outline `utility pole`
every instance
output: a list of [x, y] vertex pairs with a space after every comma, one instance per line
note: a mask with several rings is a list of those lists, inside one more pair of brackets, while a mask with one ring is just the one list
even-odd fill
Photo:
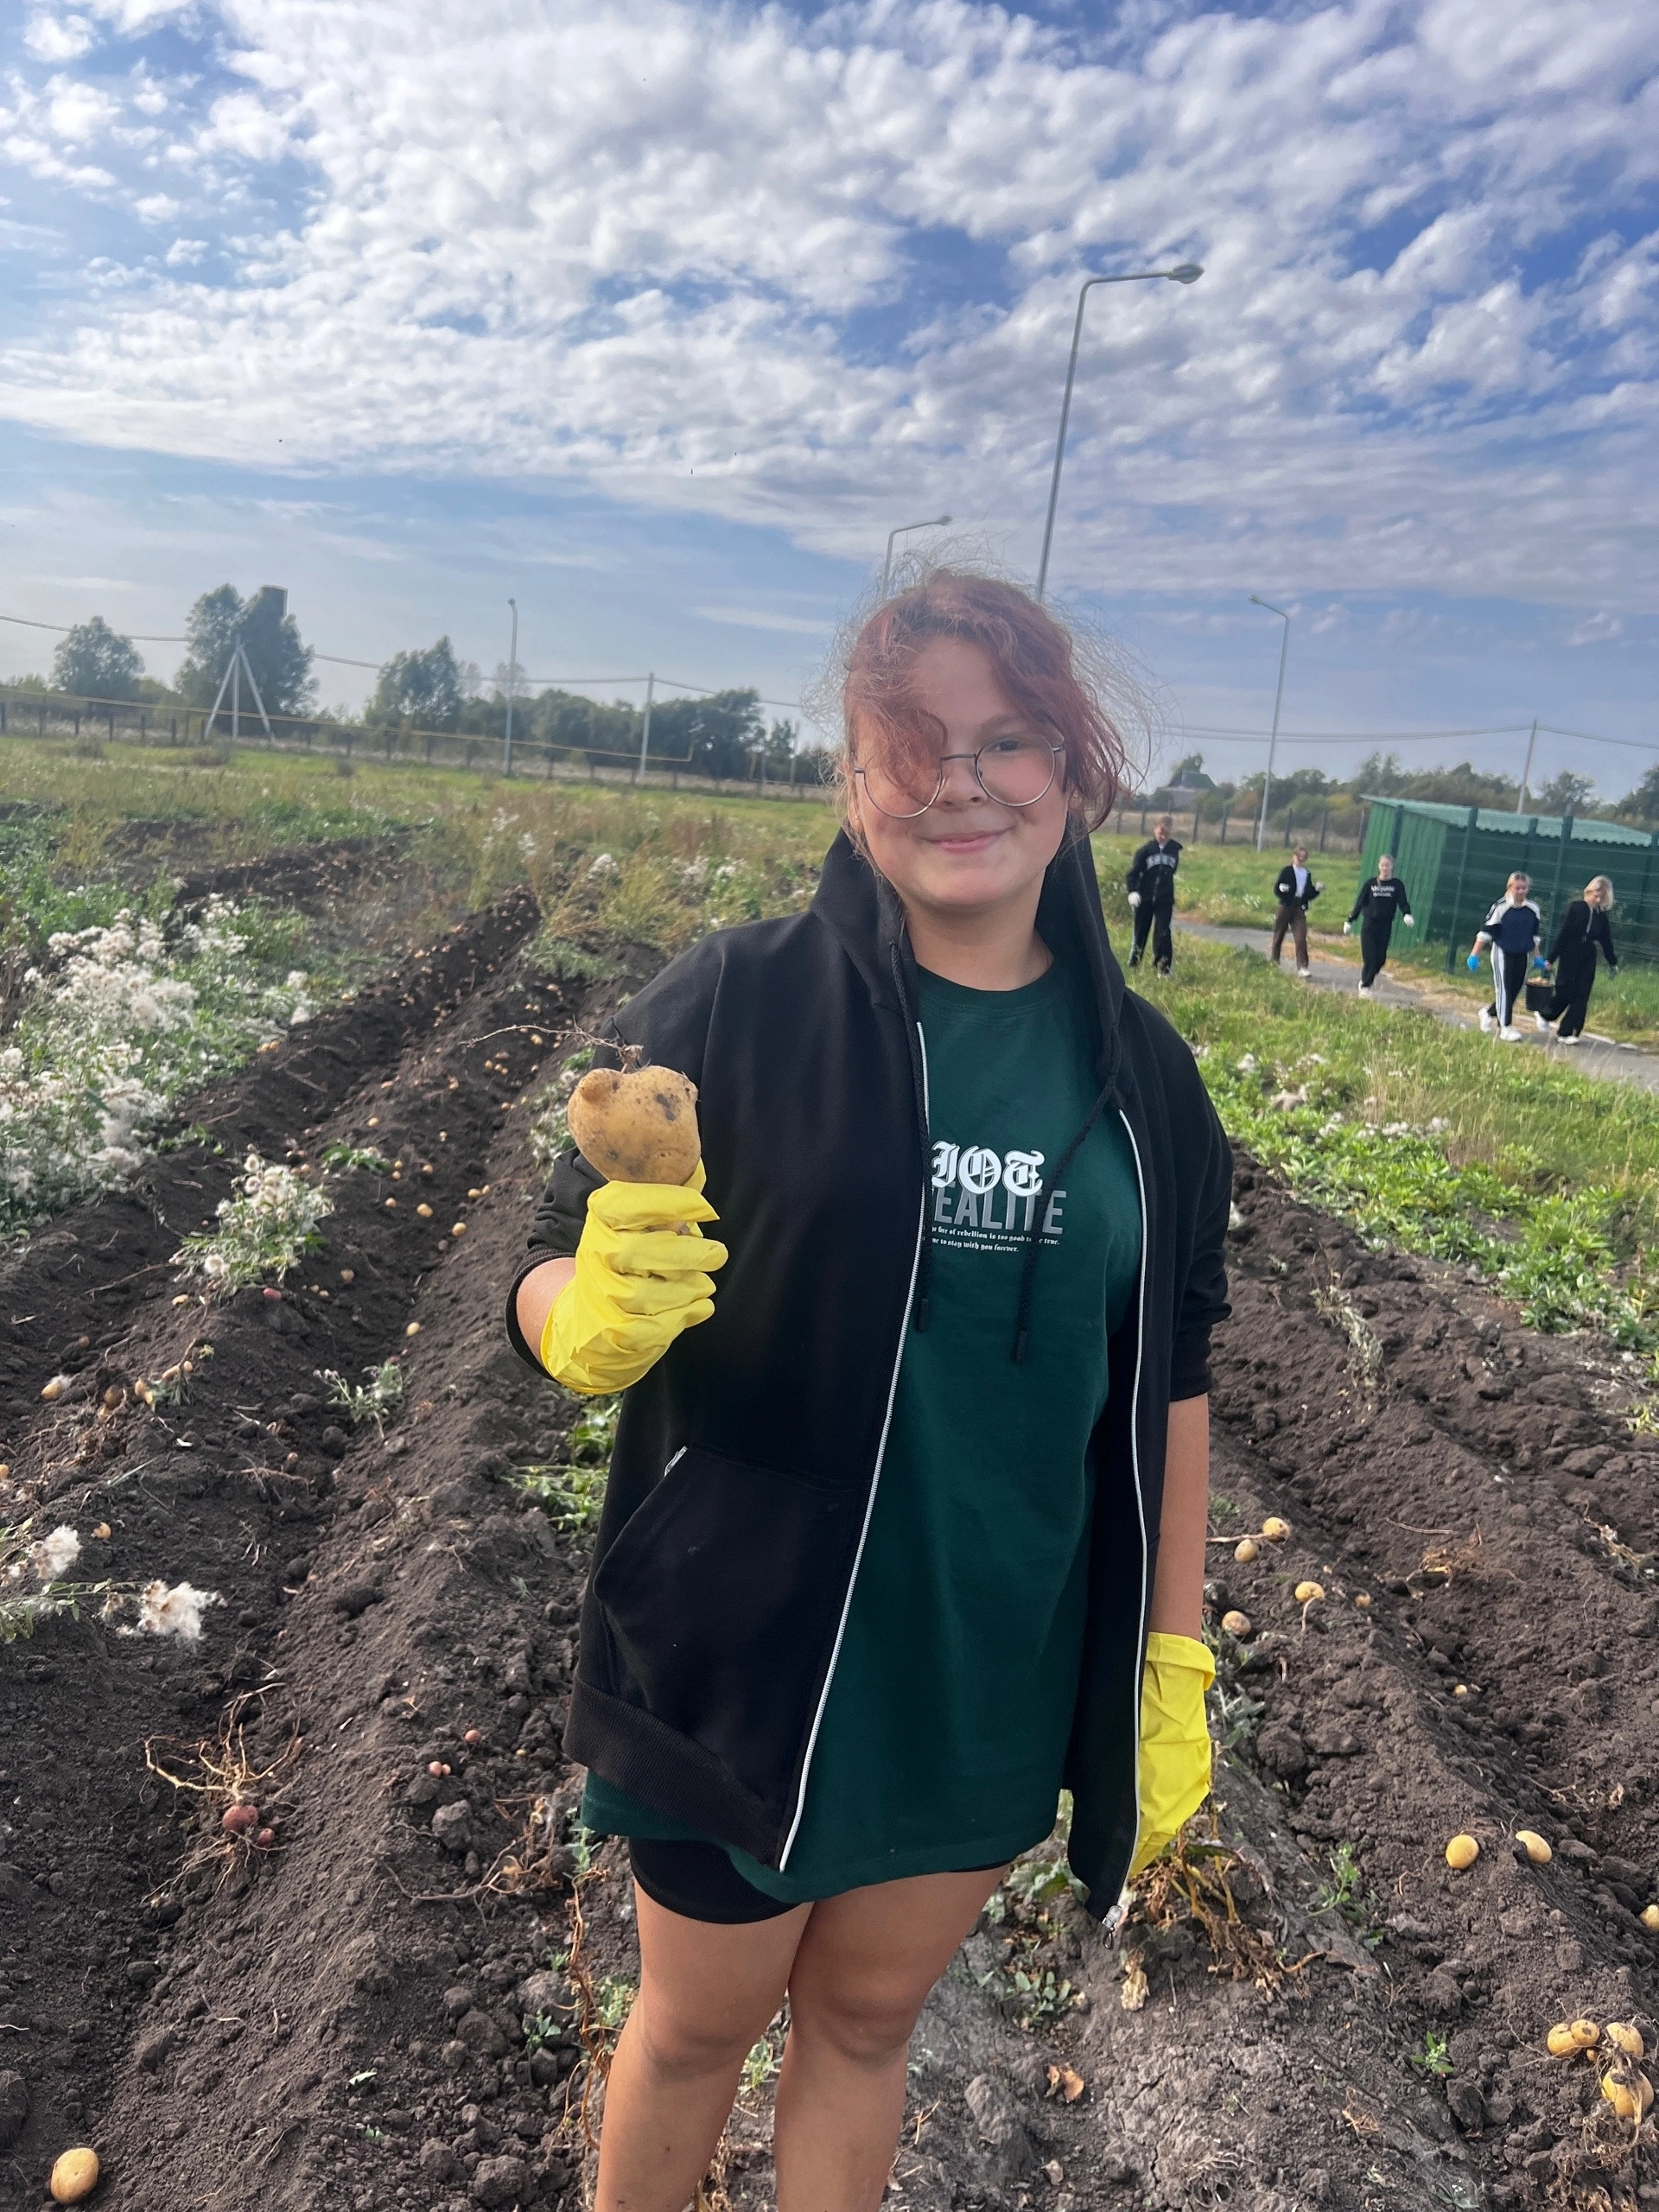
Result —
[[213, 727], [227, 688], [231, 690], [232, 738], [233, 746], [239, 739], [240, 678], [245, 670], [264, 727], [268, 744], [274, 744], [274, 736], [259, 689], [246, 655], [242, 632], [239, 626], [233, 637], [231, 657], [204, 728], [204, 741]]
[[654, 671], [647, 675], [645, 696], [643, 714], [639, 758], [634, 778], [636, 784], [641, 783], [646, 772], [655, 681]]
[[1516, 810], [1518, 815], [1524, 815], [1539, 727], [1538, 718], [1534, 718], [1532, 724]]
[[1255, 842], [1258, 852], [1263, 849], [1270, 798], [1272, 779], [1285, 678], [1290, 624], [1290, 615], [1253, 593], [1250, 601], [1279, 616], [1284, 624], [1269, 747], [1260, 817], [1258, 822]]
[[508, 603], [512, 610], [512, 625], [505, 732], [503, 773], [510, 778], [512, 772], [512, 740], [514, 702], [517, 677], [517, 649], [518, 611], [515, 598], [509, 597]]

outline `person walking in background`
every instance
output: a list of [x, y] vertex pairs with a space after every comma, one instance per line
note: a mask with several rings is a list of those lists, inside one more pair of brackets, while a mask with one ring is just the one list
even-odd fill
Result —
[[1154, 969], [1160, 975], [1169, 975], [1173, 960], [1172, 920], [1174, 901], [1174, 882], [1183, 846], [1173, 838], [1172, 819], [1166, 815], [1156, 819], [1154, 836], [1135, 851], [1125, 878], [1129, 906], [1134, 914], [1133, 946], [1128, 965], [1133, 968], [1140, 964], [1149, 932], [1152, 936]]
[[1351, 935], [1356, 920], [1361, 924], [1362, 972], [1359, 991], [1362, 995], [1371, 995], [1376, 977], [1386, 963], [1393, 927], [1397, 918], [1412, 926], [1409, 897], [1403, 881], [1395, 875], [1393, 856], [1385, 854], [1379, 857], [1376, 874], [1362, 885], [1344, 928], [1344, 935]]
[[1553, 994], [1547, 1009], [1535, 1015], [1538, 1029], [1548, 1036], [1553, 1028], [1557, 1041], [1565, 1046], [1579, 1046], [1596, 972], [1599, 946], [1611, 972], [1617, 972], [1618, 963], [1608, 918], [1613, 905], [1613, 887], [1606, 875], [1598, 875], [1586, 885], [1582, 898], [1569, 904], [1563, 914], [1547, 959], [1556, 969]]
[[1541, 915], [1529, 896], [1529, 877], [1517, 871], [1509, 877], [1504, 897], [1492, 906], [1477, 935], [1467, 963], [1471, 970], [1478, 969], [1482, 950], [1490, 950], [1494, 981], [1494, 999], [1480, 1016], [1481, 1029], [1504, 1042], [1520, 1041], [1521, 1033], [1514, 1021], [1515, 1008], [1521, 999], [1529, 962], [1536, 957], [1541, 937]]
[[1275, 967], [1281, 964], [1283, 942], [1287, 931], [1292, 936], [1296, 953], [1298, 976], [1306, 982], [1310, 976], [1306, 917], [1308, 908], [1325, 887], [1313, 880], [1307, 863], [1307, 849], [1300, 844], [1294, 849], [1292, 860], [1281, 868], [1274, 888], [1278, 905], [1269, 956]]

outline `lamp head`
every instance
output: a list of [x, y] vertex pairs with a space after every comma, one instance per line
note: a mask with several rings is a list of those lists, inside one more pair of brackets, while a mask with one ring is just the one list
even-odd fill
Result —
[[1168, 279], [1186, 285], [1195, 283], [1205, 272], [1202, 265], [1192, 263], [1185, 263], [1166, 272]]

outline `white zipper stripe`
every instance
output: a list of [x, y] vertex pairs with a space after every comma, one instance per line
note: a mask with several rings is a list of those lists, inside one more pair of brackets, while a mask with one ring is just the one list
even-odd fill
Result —
[[[1141, 1221], [1141, 1250], [1137, 1306], [1137, 1353], [1130, 1413], [1132, 1467], [1141, 1545], [1142, 1583], [1140, 1623], [1136, 1650], [1137, 1662], [1145, 1644], [1150, 1592], [1147, 1569], [1148, 1548], [1138, 1449], [1138, 1411], [1145, 1344], [1145, 1304], [1149, 1238], [1145, 1183], [1140, 1151], [1127, 1115], [1120, 1107], [1120, 1116], [1129, 1141], [1136, 1170]], [[1140, 1717], [1141, 1687], [1141, 1669], [1138, 1663], [1132, 1675], [1132, 1739], [1135, 1748], [1135, 1834], [1130, 1856], [1130, 1864], [1140, 1839]]]
[[[826, 1678], [815, 1713], [805, 1753], [796, 1808], [779, 1862], [779, 1872], [785, 1872], [804, 1815], [811, 1764], [835, 1676], [873, 1514], [896, 1400], [896, 1392], [912, 1313], [921, 1254], [926, 1205], [931, 1202], [930, 1155], [925, 1155], [923, 1189], [912, 1269], [882, 1427], [865, 1513]], [[921, 1048], [924, 1116], [930, 1120], [925, 1041], [918, 1021], [916, 1029]]]

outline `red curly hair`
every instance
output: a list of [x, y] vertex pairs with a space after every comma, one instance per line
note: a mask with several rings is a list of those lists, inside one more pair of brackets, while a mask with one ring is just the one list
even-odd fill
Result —
[[1073, 635], [1027, 592], [1001, 579], [961, 569], [939, 568], [880, 605], [861, 625], [847, 654], [841, 690], [848, 756], [879, 751], [896, 769], [925, 766], [938, 749], [941, 727], [915, 696], [916, 669], [924, 650], [937, 639], [953, 639], [976, 645], [985, 652], [1010, 702], [1064, 742], [1067, 797], [1088, 830], [1096, 828], [1110, 813], [1124, 777], [1128, 747], [1101, 696], [1098, 677], [1080, 662]]

